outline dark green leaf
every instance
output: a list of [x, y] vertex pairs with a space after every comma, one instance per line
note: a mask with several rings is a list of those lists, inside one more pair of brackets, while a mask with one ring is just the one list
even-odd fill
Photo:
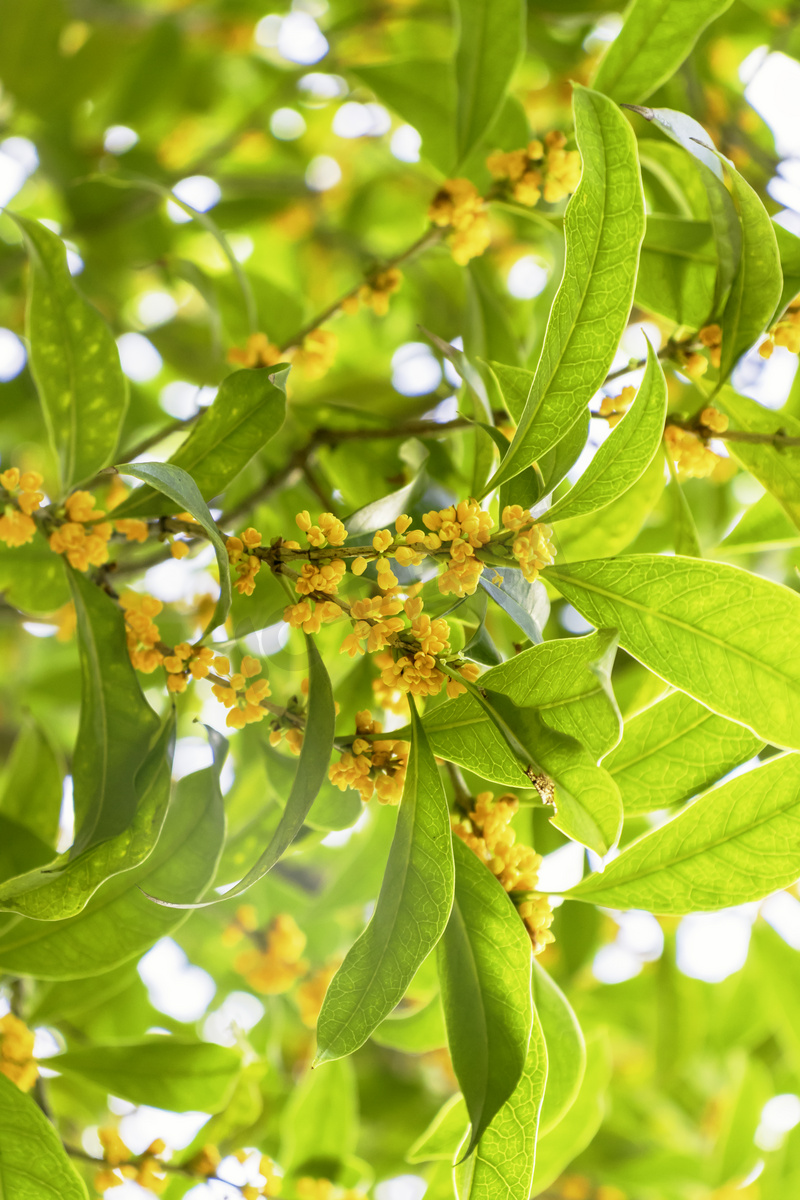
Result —
[[489, 132], [500, 111], [513, 74], [524, 50], [525, 34], [525, 7], [521, 0], [456, 0], [458, 39], [455, 58], [455, 74], [457, 94], [456, 117], [458, 160], [463, 161], [484, 135]]
[[231, 587], [228, 555], [223, 538], [194, 480], [183, 469], [172, 464], [155, 462], [147, 463], [124, 464], [118, 467], [119, 473], [141, 479], [178, 505], [180, 511], [186, 511], [200, 524], [214, 547], [219, 571], [220, 595], [208, 628], [208, 632], [225, 621], [231, 604]]
[[53, 854], [53, 848], [42, 840], [28, 828], [0, 813], [0, 886], [13, 877], [20, 876], [32, 871], [51, 861]]
[[0, 814], [23, 826], [46, 843], [53, 845], [57, 837], [62, 798], [62, 764], [47, 734], [32, 718], [27, 718], [14, 743], [5, 771], [0, 792]]
[[794, 832], [800, 812], [800, 757], [780, 754], [753, 770], [728, 781], [700, 797], [670, 821], [628, 845], [601, 873], [590, 875], [569, 893], [574, 897], [615, 908], [639, 908], [658, 913], [687, 913], [693, 911], [712, 911], [762, 898], [772, 891], [786, 887], [800, 875], [800, 849]]
[[746, 728], [715, 714], [684, 693], [673, 692], [625, 722], [622, 741], [602, 762], [620, 789], [626, 815], [660, 809], [685, 801], [707, 788], [735, 767], [757, 754], [764, 743]]
[[415, 973], [442, 935], [453, 901], [454, 873], [447, 802], [433, 755], [412, 701], [412, 733], [406, 780], [395, 833], [381, 890], [371, 921], [348, 954], [328, 989], [318, 1023], [318, 1063], [345, 1056], [358, 1048], [399, 1003]]
[[86, 1188], [67, 1156], [55, 1128], [32, 1098], [26, 1095], [4, 1075], [0, 1073], [0, 1185], [0, 1194], [7, 1200], [87, 1200]]
[[618, 101], [640, 104], [670, 78], [689, 55], [703, 30], [730, 6], [731, 0], [700, 0], [696, 3], [689, 3], [685, 0], [635, 0], [626, 13], [623, 28], [611, 44], [600, 64], [592, 86]]
[[[226, 377], [212, 405], [201, 415], [186, 439], [168, 461], [191, 476], [204, 500], [209, 501], [223, 492], [228, 485], [244, 468], [250, 460], [276, 433], [284, 420], [286, 403], [285, 393], [272, 382], [274, 370], [240, 370]], [[185, 506], [182, 501], [167, 502], [150, 487], [137, 490], [113, 512], [115, 517], [139, 517], [182, 511]]]
[[452, 913], [438, 950], [440, 983], [451, 1058], [469, 1112], [471, 1131], [467, 1154], [478, 1144], [485, 1130], [516, 1088], [525, 1066], [533, 1019], [530, 980], [531, 947], [529, 937], [508, 896], [489, 870], [460, 839], [454, 838], [453, 849], [456, 865], [456, 887]]
[[547, 522], [591, 513], [603, 508], [621, 496], [643, 475], [659, 448], [663, 432], [667, 401], [666, 381], [657, 357], [648, 341], [647, 364], [642, 381], [632, 406], [598, 449], [589, 465], [566, 494], [556, 501], [541, 519]]
[[776, 222], [773, 222], [774, 229], [780, 260], [783, 279], [783, 289], [774, 316], [778, 317], [800, 291], [800, 238]]
[[20, 547], [10, 547], [0, 543], [0, 590], [8, 603], [24, 612], [36, 614], [51, 614], [68, 602], [70, 595], [63, 558], [51, 550], [41, 532], [37, 530], [31, 542]]
[[241, 1067], [240, 1052], [226, 1046], [180, 1039], [176, 1037], [156, 1036], [144, 1041], [126, 1044], [88, 1046], [69, 1051], [51, 1060], [60, 1072], [77, 1075], [135, 1104], [144, 1104], [177, 1112], [194, 1111], [217, 1112], [225, 1107]]
[[640, 245], [644, 231], [644, 209], [640, 174], [631, 128], [615, 105], [599, 94], [575, 85], [573, 100], [578, 144], [583, 160], [583, 175], [565, 215], [566, 259], [563, 280], [552, 309], [539, 364], [513, 442], [486, 492], [512, 478], [552, 448], [570, 429], [605, 378], [627, 322], [634, 291]]
[[[621, 646], [651, 670], [719, 714], [748, 726], [765, 741], [790, 748], [800, 748], [800, 596], [785, 587], [725, 564], [692, 559], [641, 554], [614, 560], [605, 559], [547, 568], [543, 574], [593, 625], [618, 628]], [[752, 613], [760, 613], [757, 638], [753, 636]]]
[[65, 490], [89, 478], [112, 461], [127, 406], [127, 387], [112, 334], [96, 309], [83, 298], [73, 282], [67, 266], [66, 249], [61, 239], [39, 222], [12, 213], [25, 237], [31, 260], [31, 281], [27, 319], [31, 368], [41, 400], [50, 439], [60, 465], [61, 483]]
[[635, 299], [638, 306], [692, 329], [699, 329], [708, 323], [714, 304], [717, 261], [713, 227], [709, 221], [671, 215], [648, 214], [644, 241], [642, 247]]

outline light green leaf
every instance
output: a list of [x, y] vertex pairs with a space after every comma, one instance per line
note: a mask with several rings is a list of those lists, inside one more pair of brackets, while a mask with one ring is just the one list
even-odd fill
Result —
[[[800, 596], [785, 587], [732, 566], [694, 559], [641, 554], [547, 568], [543, 573], [587, 620], [599, 627], [617, 627], [621, 646], [656, 674], [719, 714], [746, 725], [765, 741], [789, 748], [800, 748]], [[758, 636], [754, 636], [753, 621], [758, 620]]]
[[667, 402], [666, 380], [656, 355], [648, 341], [647, 364], [642, 381], [632, 406], [598, 449], [589, 465], [566, 494], [554, 503], [541, 519], [547, 522], [592, 513], [605, 507], [622, 495], [643, 475], [659, 448], [663, 433]]
[[469, 1125], [469, 1118], [463, 1096], [457, 1092], [447, 1100], [424, 1132], [413, 1145], [406, 1156], [407, 1161], [412, 1164], [437, 1160], [442, 1160], [451, 1163]]
[[214, 547], [219, 571], [220, 595], [208, 627], [207, 633], [224, 622], [230, 609], [232, 592], [228, 556], [224, 540], [194, 480], [183, 469], [171, 464], [154, 462], [147, 463], [123, 464], [117, 468], [121, 474], [141, 479], [178, 505], [180, 511], [186, 511], [200, 524]]
[[[796, 527], [800, 529], [800, 446], [777, 448], [770, 444], [749, 443], [730, 440], [725, 444], [730, 453], [754, 476], [781, 505]], [[714, 401], [731, 419], [733, 429], [756, 433], [773, 434], [779, 430], [792, 438], [800, 436], [800, 421], [787, 413], [766, 409], [756, 402], [726, 386], [715, 396]]]
[[516, 1088], [489, 1125], [471, 1155], [455, 1167], [455, 1182], [459, 1200], [515, 1200], [529, 1195], [532, 1183], [545, 1083], [549, 1075], [548, 1054], [540, 1020], [534, 1010], [530, 1040], [524, 1068]]
[[568, 894], [575, 898], [615, 908], [641, 908], [651, 912], [680, 914], [695, 911], [710, 911], [763, 898], [769, 892], [786, 887], [800, 876], [800, 851], [795, 834], [800, 808], [800, 757], [780, 754], [755, 769], [714, 788], [682, 810], [675, 818], [630, 844], [600, 873], [589, 875]]
[[[663, 316], [677, 324], [699, 329], [708, 323], [714, 305], [717, 259], [713, 227], [709, 221], [665, 214], [648, 214], [636, 286], [635, 301], [638, 306]], [[647, 162], [643, 156], [642, 167]]]
[[52, 551], [38, 528], [31, 542], [19, 547], [9, 547], [0, 542], [0, 592], [8, 603], [23, 612], [35, 614], [51, 614], [68, 602], [70, 595], [63, 558]]
[[312, 638], [304, 634], [308, 653], [309, 687], [308, 714], [300, 757], [289, 795], [279, 822], [266, 848], [256, 863], [236, 885], [214, 899], [189, 905], [174, 904], [152, 894], [149, 898], [168, 907], [204, 908], [233, 898], [246, 891], [274, 867], [298, 835], [327, 776], [333, 744], [336, 717], [330, 680], [321, 657]]
[[798, 1026], [798, 1003], [800, 980], [800, 958], [796, 949], [790, 945], [774, 930], [760, 920], [753, 930], [752, 943], [759, 984], [760, 999], [765, 1008], [780, 1045], [795, 1072], [800, 1070], [800, 1030]]
[[586, 1065], [586, 1047], [582, 1031], [574, 1012], [566, 997], [534, 957], [532, 979], [534, 1005], [541, 1023], [547, 1054], [547, 1084], [539, 1118], [540, 1134], [545, 1134], [559, 1122], [575, 1100], [584, 1076]]
[[[136, 867], [150, 855], [159, 837], [169, 801], [175, 732], [175, 718], [172, 710], [155, 741], [136, 771], [134, 784], [138, 800], [137, 807], [129, 825], [123, 832], [99, 842], [94, 842], [73, 858], [68, 852], [42, 866], [19, 874], [0, 885], [0, 910], [12, 911], [42, 921], [54, 921], [72, 917], [83, 909], [91, 897], [108, 878]], [[107, 795], [113, 797], [115, 780], [111, 778]]]
[[670, 482], [668, 486], [668, 495], [672, 502], [672, 539], [674, 551], [678, 555], [699, 558], [703, 557], [697, 529], [691, 509], [684, 493], [672, 455], [665, 446], [665, 456], [670, 476]]
[[66, 1154], [55, 1128], [32, 1098], [24, 1093], [4, 1075], [0, 1073], [0, 1185], [0, 1195], [7, 1200], [87, 1200], [87, 1190]]
[[39, 393], [51, 443], [60, 465], [61, 485], [65, 489], [90, 478], [112, 461], [127, 406], [127, 387], [112, 334], [96, 309], [83, 298], [72, 280], [67, 266], [66, 249], [61, 239], [39, 222], [10, 213], [22, 230], [30, 254], [31, 272], [27, 318], [31, 370]]
[[525, 33], [525, 7], [521, 0], [456, 0], [458, 39], [455, 58], [455, 74], [457, 94], [456, 117], [458, 160], [462, 162], [488, 131], [498, 116], [514, 72], [524, 51]]
[[456, 85], [452, 62], [431, 58], [409, 58], [404, 60], [371, 65], [352, 65], [351, 72], [376, 94], [378, 98], [418, 131], [422, 138], [422, 155], [447, 176], [453, 168], [457, 156], [455, 133]]
[[592, 1140], [600, 1126], [605, 1110], [605, 1095], [611, 1075], [610, 1049], [604, 1036], [599, 1032], [587, 1040], [587, 1059], [585, 1075], [577, 1098], [560, 1122], [551, 1130], [539, 1138], [537, 1151], [531, 1199], [544, 1193], [568, 1165]]
[[622, 741], [602, 762], [619, 787], [626, 815], [648, 812], [683, 802], [703, 791], [735, 767], [757, 754], [764, 743], [742, 725], [735, 724], [715, 714], [684, 693], [673, 692], [625, 722]]
[[[203, 499], [209, 501], [222, 493], [229, 484], [244, 468], [253, 456], [269, 442], [283, 423], [286, 405], [285, 393], [271, 381], [280, 367], [268, 370], [240, 370], [225, 378], [212, 405], [198, 419], [187, 438], [168, 462], [191, 475]], [[159, 515], [183, 510], [183, 503], [174, 499], [166, 503], [158, 493], [147, 487], [137, 490], [114, 511], [114, 517], [141, 517]]]
[[771, 493], [767, 492], [744, 512], [738, 522], [717, 548], [717, 552], [724, 557], [748, 554], [765, 549], [778, 549], [791, 548], [800, 545], [800, 529], [789, 517], [784, 508]]
[[573, 100], [577, 139], [583, 162], [582, 178], [565, 214], [566, 259], [563, 279], [551, 311], [540, 360], [513, 442], [484, 495], [512, 477], [552, 448], [569, 431], [605, 378], [627, 322], [634, 292], [640, 243], [645, 229], [642, 187], [633, 134], [627, 121], [614, 104], [600, 94], [575, 85]]
[[754, 1140], [764, 1106], [774, 1093], [772, 1075], [765, 1063], [756, 1057], [749, 1059], [742, 1053], [734, 1065], [734, 1090], [732, 1095], [726, 1096], [720, 1117], [721, 1126], [713, 1157], [713, 1178], [720, 1186], [731, 1181], [735, 1185], [751, 1173], [761, 1155], [760, 1148]]
[[[479, 579], [480, 586], [514, 622], [532, 643], [539, 644], [544, 640], [542, 630], [549, 617], [550, 609], [549, 601], [544, 587], [537, 582], [531, 583], [526, 581], [520, 570], [501, 567], [485, 572]], [[498, 585], [492, 581], [498, 574], [502, 580]]]
[[33, 718], [27, 717], [24, 722], [13, 745], [4, 773], [0, 790], [0, 814], [23, 826], [46, 843], [53, 845], [57, 838], [62, 799], [62, 764], [47, 734]]
[[410, 482], [402, 487], [364, 506], [348, 517], [344, 522], [346, 528], [351, 538], [372, 534], [377, 531], [392, 525], [399, 516], [410, 511], [422, 497], [428, 485], [424, 462], [428, 455], [425, 451], [422, 465]]
[[663, 493], [665, 472], [662, 457], [656, 455], [640, 479], [621, 496], [596, 514], [589, 514], [554, 523], [554, 540], [559, 562], [615, 555], [624, 550], [638, 535]]
[[773, 222], [774, 231], [780, 259], [783, 278], [783, 289], [774, 316], [779, 316], [790, 302], [800, 293], [800, 238], [776, 222]]
[[384, 879], [372, 919], [350, 951], [327, 991], [318, 1022], [318, 1063], [342, 1057], [359, 1048], [401, 1000], [416, 971], [442, 936], [453, 901], [454, 873], [447, 802], [433, 755], [412, 700], [411, 704], [412, 736], [403, 797]]
[[141, 892], [140, 887], [185, 903], [199, 897], [213, 878], [224, 838], [225, 822], [219, 779], [226, 743], [218, 734], [210, 733], [215, 765], [180, 779], [155, 851], [140, 867], [107, 880], [77, 916], [51, 923], [15, 916], [0, 934], [0, 968], [11, 973], [45, 979], [80, 979], [105, 973], [142, 954], [146, 949], [180, 925], [189, 914], [153, 905]]
[[241, 1052], [227, 1046], [163, 1036], [154, 1036], [143, 1041], [108, 1045], [92, 1045], [68, 1051], [51, 1060], [58, 1071], [70, 1075], [77, 1075], [135, 1104], [144, 1104], [177, 1112], [195, 1111], [218, 1112], [225, 1107], [241, 1068]]
[[722, 339], [718, 389], [731, 373], [741, 355], [751, 348], [770, 323], [781, 297], [783, 285], [781, 267], [774, 225], [758, 195], [729, 161], [725, 160], [728, 167], [733, 196], [740, 222], [742, 234], [742, 246], [738, 269], [720, 319]]
[[[555, 639], [521, 652], [509, 661], [482, 674], [479, 686], [507, 696], [519, 710], [535, 708], [552, 729], [583, 741], [595, 759], [606, 753], [619, 741], [621, 722], [610, 684], [610, 672], [616, 649], [616, 636], [613, 630], [604, 630], [584, 638]], [[450, 759], [490, 780], [510, 786], [523, 786], [519, 763], [474, 696], [468, 693], [442, 703], [425, 716], [425, 726], [435, 753]]]
[[386, 1018], [372, 1034], [372, 1039], [380, 1045], [413, 1054], [423, 1053], [444, 1047], [447, 1041], [442, 1008], [438, 994], [425, 1005], [406, 1014], [399, 1012]]
[[514, 1091], [524, 1070], [531, 1032], [532, 1012], [530, 977], [531, 947], [529, 937], [507, 894], [489, 870], [459, 838], [452, 839], [456, 869], [455, 899], [450, 919], [438, 949], [439, 976], [451, 1059], [469, 1112], [471, 1131], [466, 1155], [479, 1143], [487, 1127]]
[[731, 0], [654, 0], [634, 0], [626, 12], [623, 28], [611, 44], [601, 61], [592, 86], [615, 100], [638, 104], [645, 100], [674, 74], [693, 49], [702, 31], [730, 6]]
[[358, 1138], [358, 1095], [354, 1070], [350, 1060], [337, 1060], [308, 1071], [295, 1087], [281, 1115], [281, 1138], [279, 1160], [288, 1175], [317, 1175], [336, 1166], [343, 1158], [354, 1153]]

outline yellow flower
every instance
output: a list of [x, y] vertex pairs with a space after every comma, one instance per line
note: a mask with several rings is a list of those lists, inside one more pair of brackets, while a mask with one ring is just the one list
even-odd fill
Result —
[[31, 516], [10, 505], [5, 505], [4, 515], [0, 517], [0, 542], [4, 543], [11, 548], [16, 548], [31, 542], [36, 531], [36, 526]]
[[38, 1077], [38, 1069], [33, 1058], [34, 1034], [21, 1020], [11, 1012], [0, 1018], [0, 1072], [17, 1085], [20, 1090], [27, 1092], [32, 1088]]
[[146, 521], [137, 519], [117, 519], [115, 523], [117, 530], [125, 536], [127, 541], [132, 542], [144, 543], [147, 539], [149, 534], [148, 526]]

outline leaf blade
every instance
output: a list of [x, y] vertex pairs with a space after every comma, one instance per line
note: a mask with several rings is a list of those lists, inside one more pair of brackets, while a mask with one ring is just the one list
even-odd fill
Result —
[[455, 59], [455, 75], [457, 95], [456, 116], [458, 159], [464, 161], [483, 136], [489, 132], [501, 110], [511, 78], [523, 52], [525, 35], [525, 6], [518, 0], [457, 0], [458, 38]]

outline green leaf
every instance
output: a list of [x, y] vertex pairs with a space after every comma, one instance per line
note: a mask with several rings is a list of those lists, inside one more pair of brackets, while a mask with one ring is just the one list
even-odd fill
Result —
[[757, 754], [764, 743], [747, 729], [715, 714], [684, 693], [675, 691], [626, 721], [621, 742], [602, 762], [619, 787], [626, 815], [652, 811], [686, 801], [707, 788], [735, 767]]
[[770, 323], [781, 297], [783, 284], [775, 227], [758, 195], [729, 161], [725, 160], [728, 167], [734, 200], [739, 217], [742, 234], [741, 258], [720, 320], [722, 339], [718, 389], [731, 373], [741, 355], [751, 348]]
[[[796, 527], [800, 529], [800, 446], [779, 448], [770, 444], [749, 443], [730, 440], [725, 444], [730, 453], [754, 476], [781, 505]], [[715, 397], [715, 403], [730, 417], [733, 429], [764, 434], [774, 434], [779, 430], [792, 438], [800, 436], [800, 421], [787, 413], [766, 409], [756, 402], [725, 387]]]
[[673, 458], [665, 446], [665, 456], [670, 476], [670, 482], [668, 486], [668, 495], [672, 502], [672, 539], [674, 551], [678, 555], [699, 558], [703, 557], [697, 529], [692, 512], [683, 490]]
[[[136, 771], [135, 780], [138, 804], [128, 827], [120, 834], [92, 844], [75, 857], [67, 853], [44, 865], [17, 875], [0, 885], [0, 909], [15, 912], [43, 921], [56, 921], [73, 916], [82, 910], [96, 890], [110, 877], [134, 868], [147, 859], [158, 839], [164, 820], [169, 800], [175, 731], [174, 711], [169, 713], [157, 739]], [[110, 796], [114, 795], [112, 781]]]
[[[693, 559], [640, 554], [547, 568], [543, 573], [587, 620], [599, 627], [617, 627], [621, 646], [656, 674], [719, 714], [750, 727], [759, 737], [778, 746], [800, 749], [800, 657], [797, 652], [800, 635], [800, 596], [785, 587], [732, 566]], [[754, 637], [753, 616], [758, 613], [758, 634]]]
[[312, 637], [304, 634], [308, 653], [309, 685], [308, 712], [303, 743], [296, 773], [280, 820], [268, 845], [256, 863], [237, 884], [215, 899], [189, 905], [174, 904], [152, 894], [149, 898], [168, 907], [204, 908], [228, 900], [243, 893], [272, 869], [298, 835], [327, 776], [333, 744], [336, 717], [330, 679]]
[[569, 893], [572, 897], [615, 908], [642, 908], [650, 912], [679, 914], [694, 911], [712, 911], [762, 898], [771, 891], [786, 887], [800, 875], [800, 852], [794, 832], [800, 812], [800, 757], [780, 754], [760, 766], [709, 791], [680, 812], [675, 818], [627, 846], [602, 872], [589, 875]]
[[0, 1195], [6, 1200], [87, 1200], [87, 1190], [66, 1154], [55, 1128], [32, 1098], [24, 1093], [0, 1072], [0, 1144], [2, 1148], [0, 1159]]
[[752, 946], [762, 1000], [773, 1027], [779, 1043], [795, 1072], [800, 1069], [800, 1032], [798, 1028], [797, 1015], [800, 980], [800, 960], [796, 948], [788, 944], [780, 935], [760, 920], [753, 929]]
[[516, 1088], [489, 1125], [471, 1155], [456, 1167], [455, 1180], [458, 1200], [515, 1200], [529, 1195], [532, 1183], [545, 1084], [549, 1074], [548, 1054], [540, 1020], [534, 1010], [530, 1040], [524, 1068]]
[[220, 595], [208, 627], [207, 633], [224, 622], [230, 609], [232, 592], [228, 556], [224, 540], [194, 480], [181, 468], [172, 464], [154, 462], [147, 463], [123, 464], [117, 468], [121, 474], [138, 478], [149, 484], [179, 506], [179, 510], [188, 512], [200, 524], [214, 547], [219, 571]]
[[533, 1017], [530, 980], [531, 945], [527, 932], [507, 894], [489, 870], [459, 838], [452, 839], [456, 869], [455, 899], [447, 927], [438, 949], [439, 976], [451, 1058], [470, 1115], [471, 1133], [465, 1153], [470, 1155], [490, 1123], [514, 1091], [525, 1067]]
[[771, 493], [767, 492], [744, 512], [736, 525], [720, 544], [716, 551], [725, 557], [751, 553], [765, 549], [786, 549], [800, 545], [800, 529], [789, 517], [784, 508]]
[[800, 238], [776, 222], [772, 222], [779, 254], [783, 279], [783, 289], [774, 316], [778, 317], [800, 291]]
[[606, 52], [594, 77], [593, 87], [615, 100], [639, 105], [672, 76], [691, 52], [703, 30], [730, 6], [731, 0], [700, 0], [696, 3], [689, 3], [685, 0], [635, 0], [627, 10], [623, 27]]
[[[285, 393], [272, 382], [276, 369], [239, 370], [224, 379], [213, 403], [196, 422], [189, 435], [169, 460], [169, 464], [186, 472], [192, 477], [203, 499], [209, 501], [221, 494], [245, 467], [252, 457], [268, 443], [283, 423], [286, 405]], [[114, 517], [138, 517], [159, 515], [183, 510], [185, 504], [174, 499], [166, 505], [158, 493], [147, 487], [137, 490], [113, 512]]]
[[[708, 323], [714, 305], [717, 259], [713, 227], [710, 221], [665, 214], [648, 214], [636, 286], [635, 301], [638, 306], [663, 316], [677, 324], [699, 329]], [[642, 167], [647, 162], [643, 156]]]
[[544, 1193], [568, 1165], [591, 1142], [600, 1126], [605, 1110], [605, 1095], [611, 1075], [610, 1050], [603, 1035], [598, 1033], [587, 1040], [587, 1057], [586, 1070], [578, 1097], [562, 1119], [552, 1130], [540, 1137], [538, 1143], [531, 1199]]
[[664, 492], [664, 462], [657, 454], [640, 479], [621, 496], [596, 514], [588, 515], [555, 522], [553, 541], [557, 548], [558, 558], [562, 562], [619, 554], [636, 538]]
[[53, 849], [28, 828], [0, 813], [0, 886], [13, 877], [34, 871], [52, 859]]
[[659, 448], [663, 433], [667, 402], [666, 380], [656, 354], [648, 342], [646, 369], [633, 405], [598, 449], [588, 467], [565, 495], [555, 502], [541, 519], [547, 522], [592, 513], [605, 507], [622, 495], [643, 475]]
[[161, 728], [161, 722], [144, 697], [128, 654], [124, 618], [118, 606], [81, 572], [69, 570], [69, 580], [76, 612], [82, 679], [81, 717], [72, 765], [76, 830], [75, 842], [70, 852], [71, 858], [94, 845], [124, 832], [133, 820], [139, 801], [135, 777]]
[[[525, 580], [520, 570], [502, 567], [485, 572], [479, 579], [480, 586], [514, 622], [532, 643], [539, 644], [544, 640], [542, 630], [549, 617], [550, 609], [549, 601], [544, 587], [537, 582], [531, 583]], [[501, 582], [497, 585], [493, 581], [502, 571]]]
[[401, 1011], [386, 1018], [372, 1034], [372, 1039], [380, 1045], [412, 1054], [425, 1053], [445, 1046], [447, 1041], [443, 1012], [440, 999], [437, 995], [425, 1005], [406, 1014]]
[[62, 799], [62, 764], [48, 736], [32, 717], [27, 717], [13, 745], [3, 777], [0, 793], [0, 814], [26, 828], [44, 842], [53, 845], [57, 838]]
[[309, 1175], [334, 1174], [341, 1160], [354, 1153], [358, 1138], [358, 1092], [352, 1063], [347, 1060], [337, 1060], [308, 1071], [294, 1089], [281, 1115], [281, 1138], [279, 1159], [286, 1173], [293, 1175]]
[[559, 1122], [573, 1103], [579, 1091], [586, 1069], [586, 1048], [583, 1033], [573, 1010], [562, 991], [534, 957], [532, 979], [534, 1005], [540, 1020], [547, 1052], [547, 1085], [539, 1118], [539, 1134], [545, 1134]]
[[[582, 740], [595, 758], [599, 758], [618, 742], [622, 725], [610, 686], [610, 673], [616, 648], [616, 636], [613, 630], [604, 630], [584, 638], [555, 639], [521, 652], [509, 661], [482, 674], [479, 686], [506, 695], [518, 709], [536, 709], [551, 729]], [[434, 752], [496, 782], [511, 786], [522, 786], [519, 764], [475, 697], [470, 693], [442, 703], [425, 716], [425, 726]]]
[[140, 867], [107, 880], [77, 916], [49, 923], [17, 916], [0, 933], [0, 967], [10, 973], [45, 979], [79, 979], [103, 974], [140, 955], [161, 937], [167, 935], [183, 922], [189, 914], [153, 905], [142, 893], [141, 887], [186, 903], [200, 896], [213, 878], [224, 838], [225, 822], [219, 777], [226, 750], [226, 741], [214, 732], [209, 734], [215, 757], [214, 765], [180, 779], [156, 848]]
[[166, 1036], [155, 1036], [144, 1041], [110, 1045], [94, 1045], [71, 1050], [51, 1060], [58, 1071], [87, 1080], [135, 1104], [144, 1104], [177, 1112], [195, 1111], [218, 1112], [224, 1108], [235, 1084], [241, 1065], [240, 1052], [229, 1047]]
[[512, 444], [484, 495], [512, 477], [552, 448], [569, 431], [605, 378], [627, 322], [634, 293], [640, 243], [644, 232], [644, 211], [641, 180], [632, 129], [614, 104], [599, 94], [575, 85], [573, 100], [577, 139], [583, 162], [582, 178], [565, 214], [566, 257], [563, 280], [551, 310], [540, 361]]
[[502, 107], [511, 79], [524, 51], [525, 35], [525, 7], [521, 0], [457, 0], [455, 7], [457, 17], [458, 37], [455, 59], [455, 74], [457, 93], [456, 118], [458, 159], [463, 161], [493, 125]]
[[421, 151], [425, 158], [446, 175], [454, 168], [457, 155], [455, 135], [456, 84], [452, 62], [433, 58], [408, 58], [403, 60], [371, 65], [352, 65], [350, 71], [376, 94], [378, 98], [420, 133], [422, 140]]
[[420, 468], [410, 482], [402, 487], [364, 506], [349, 516], [344, 522], [349, 535], [353, 537], [372, 534], [393, 524], [398, 517], [412, 509], [425, 493], [428, 483], [424, 462], [427, 457], [426, 451]]
[[63, 558], [52, 551], [42, 533], [37, 529], [31, 542], [19, 547], [10, 547], [0, 543], [0, 591], [8, 603], [23, 612], [35, 614], [52, 614], [70, 600], [70, 593]]
[[40, 222], [10, 213], [22, 230], [30, 254], [31, 274], [27, 319], [31, 369], [41, 401], [50, 440], [59, 462], [62, 488], [66, 489], [88, 479], [112, 461], [127, 406], [127, 388], [113, 336], [97, 310], [82, 297], [68, 272], [65, 243]]
[[453, 900], [454, 873], [447, 802], [431, 748], [411, 700], [412, 735], [403, 797], [385, 875], [372, 920], [349, 952], [327, 991], [317, 1026], [319, 1050], [316, 1062], [340, 1058], [359, 1048], [401, 1000], [416, 971], [439, 940], [447, 922]]
[[437, 1160], [442, 1160], [452, 1163], [457, 1149], [463, 1139], [469, 1123], [469, 1117], [463, 1097], [460, 1093], [456, 1093], [447, 1100], [423, 1133], [412, 1146], [406, 1156], [407, 1161], [412, 1164]]

